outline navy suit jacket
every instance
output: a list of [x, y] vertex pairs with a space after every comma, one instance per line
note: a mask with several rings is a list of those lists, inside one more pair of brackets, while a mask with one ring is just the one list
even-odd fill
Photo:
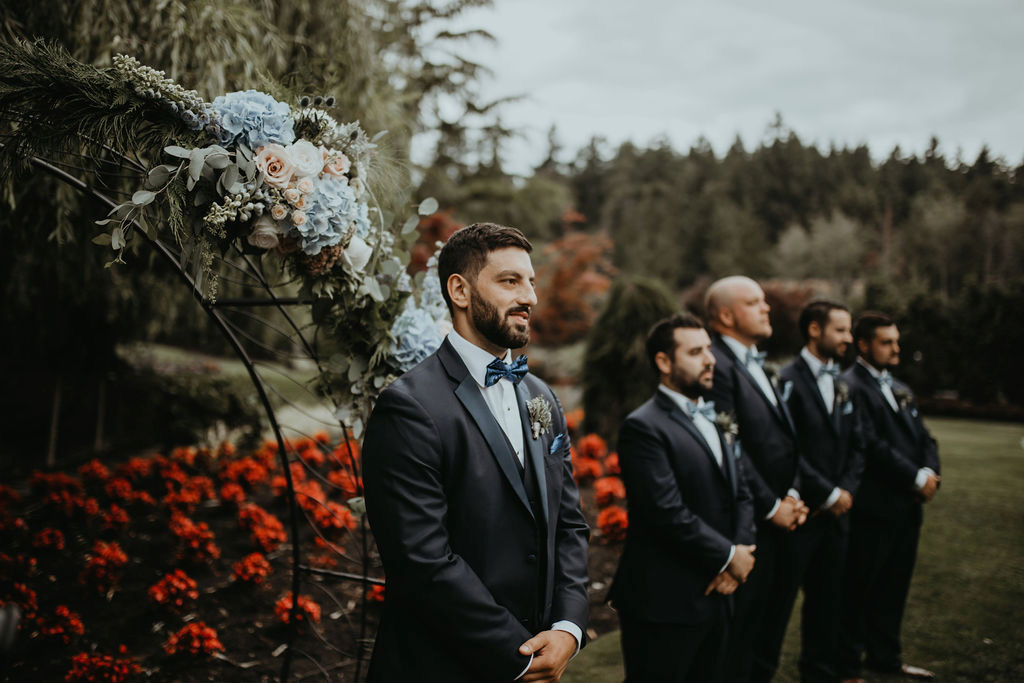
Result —
[[753, 544], [753, 508], [738, 455], [738, 444], [730, 444], [720, 435], [724, 467], [720, 467], [697, 427], [668, 396], [660, 391], [627, 417], [620, 432], [618, 446], [619, 462], [627, 493], [630, 519], [624, 550], [609, 597], [617, 609], [647, 622], [696, 624], [709, 619], [716, 613], [713, 601], [728, 599], [720, 594], [704, 595], [705, 589], [727, 561], [732, 544]]
[[915, 486], [915, 479], [919, 468], [928, 467], [939, 474], [940, 468], [936, 443], [924, 425], [916, 405], [906, 385], [896, 381], [893, 388], [895, 393], [904, 393], [911, 398], [897, 411], [893, 410], [874, 377], [857, 361], [840, 376], [849, 384], [856, 408], [860, 415], [860, 424], [865, 444], [865, 462], [862, 481], [853, 511], [860, 519], [886, 521], [911, 515], [921, 517], [921, 502]]
[[793, 382], [787, 404], [796, 428], [801, 457], [801, 493], [811, 510], [818, 510], [836, 486], [848, 491], [856, 497], [863, 469], [863, 446], [855, 404], [847, 391], [845, 396], [838, 383], [843, 380], [836, 380], [836, 398], [834, 410], [830, 411], [825, 404], [817, 385], [817, 380], [804, 358], [799, 356], [781, 370], [783, 381]]
[[[369, 681], [510, 681], [524, 670], [530, 658], [517, 653], [520, 644], [558, 620], [570, 620], [586, 632], [589, 601], [586, 584], [589, 528], [581, 512], [570, 459], [569, 442], [561, 406], [547, 384], [528, 374], [516, 387], [524, 432], [525, 456], [537, 482], [536, 491], [527, 491], [509, 443], [460, 357], [447, 340], [435, 354], [391, 384], [380, 396], [368, 424], [363, 450], [363, 469], [367, 514], [386, 572], [387, 592], [369, 673]], [[524, 403], [536, 395], [548, 400], [553, 428], [533, 440]]]
[[719, 335], [713, 335], [712, 350], [716, 360], [713, 388], [705, 392], [705, 399], [714, 400], [718, 412], [733, 413], [739, 426], [739, 439], [742, 444], [744, 469], [753, 499], [755, 514], [759, 520], [766, 516], [777, 500], [784, 497], [790, 488], [801, 490], [799, 453], [795, 429], [787, 407], [780, 394], [775, 390], [777, 406], [773, 405], [764, 394], [755, 380]]

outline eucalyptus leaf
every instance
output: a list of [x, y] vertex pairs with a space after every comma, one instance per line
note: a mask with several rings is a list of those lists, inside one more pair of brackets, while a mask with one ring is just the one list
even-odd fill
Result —
[[193, 182], [197, 182], [201, 176], [203, 168], [205, 164], [206, 152], [204, 149], [198, 148], [192, 150], [190, 154], [189, 174], [190, 178]]
[[396, 276], [402, 269], [402, 264], [398, 261], [394, 259], [390, 259], [381, 263], [378, 270], [385, 275]]
[[419, 204], [418, 211], [419, 215], [424, 216], [428, 216], [436, 213], [439, 207], [438, 201], [432, 197], [428, 197]]
[[150, 186], [155, 188], [161, 186], [166, 183], [170, 176], [170, 172], [165, 164], [152, 168], [147, 175], [147, 182]]
[[363, 287], [368, 295], [378, 303], [386, 300], [379, 284], [374, 277], [369, 276], [364, 279]]
[[192, 151], [176, 145], [172, 145], [164, 148], [165, 153], [178, 158], [189, 158]]
[[147, 190], [139, 190], [134, 193], [132, 197], [132, 203], [138, 206], [144, 206], [149, 204], [155, 199], [156, 195], [154, 192]]
[[237, 166], [233, 165], [229, 165], [224, 171], [220, 179], [221, 183], [231, 191], [230, 189], [239, 179], [239, 172]]
[[406, 220], [402, 227], [401, 232], [402, 235], [406, 235], [411, 233], [417, 229], [420, 220], [418, 216], [412, 216]]
[[230, 157], [225, 154], [217, 153], [213, 153], [206, 157], [206, 164], [215, 169], [219, 170], [227, 168], [231, 163]]
[[112, 221], [108, 217], [107, 219], [103, 219], [95, 221], [94, 222], [95, 224], [99, 226], [103, 226], [108, 224]]
[[110, 244], [112, 249], [117, 250], [123, 248], [125, 244], [123, 229], [119, 225], [112, 230], [110, 237], [112, 238]]
[[107, 233], [103, 233], [94, 237], [91, 241], [95, 244], [103, 246], [110, 245], [112, 241], [111, 235]]

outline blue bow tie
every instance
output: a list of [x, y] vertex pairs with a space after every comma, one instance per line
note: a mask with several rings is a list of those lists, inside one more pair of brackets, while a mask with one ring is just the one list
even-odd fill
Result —
[[883, 371], [876, 379], [876, 380], [880, 386], [887, 386], [892, 389], [894, 380], [892, 375], [887, 372], [889, 371]]
[[513, 363], [509, 364], [497, 358], [490, 362], [486, 368], [485, 381], [485, 386], [489, 387], [495, 384], [502, 378], [506, 379], [517, 385], [528, 372], [527, 361], [527, 356], [521, 354]]
[[684, 403], [686, 411], [691, 420], [695, 418], [697, 414], [700, 414], [713, 423], [715, 420], [716, 414], [713, 401], [708, 401], [698, 405], [691, 402]]
[[753, 362], [762, 367], [764, 366], [766, 356], [766, 352], [759, 352], [748, 348], [745, 358], [745, 364], [749, 366]]
[[822, 377], [825, 375], [830, 375], [834, 381], [838, 379], [839, 375], [839, 369], [835, 364], [826, 366], [827, 365], [821, 365], [817, 373], [818, 378]]

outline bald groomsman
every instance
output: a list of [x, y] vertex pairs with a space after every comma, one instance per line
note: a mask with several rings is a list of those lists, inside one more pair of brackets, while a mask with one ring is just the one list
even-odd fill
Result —
[[767, 597], [790, 583], [790, 579], [778, 576], [776, 565], [780, 548], [787, 534], [805, 521], [808, 510], [800, 498], [800, 458], [795, 426], [779, 388], [764, 370], [764, 354], [758, 351], [757, 344], [772, 336], [769, 309], [762, 288], [750, 278], [735, 276], [715, 281], [706, 294], [706, 309], [709, 325], [715, 332], [711, 348], [716, 361], [712, 388], [702, 392], [705, 398], [714, 400], [717, 410], [734, 414], [743, 446], [743, 467], [753, 499], [757, 530], [755, 543], [757, 563], [746, 584], [737, 591], [735, 625], [730, 647], [730, 678], [737, 681], [750, 681], [753, 670], [764, 671], [772, 667], [771, 662], [755, 662], [756, 645], [769, 636], [762, 633], [762, 623]]
[[802, 644], [799, 662], [800, 679], [804, 683], [835, 683], [838, 679], [836, 658], [842, 583], [851, 509], [863, 469], [863, 449], [849, 387], [839, 379], [839, 362], [852, 342], [850, 313], [845, 306], [827, 301], [813, 301], [802, 311], [798, 324], [806, 344], [795, 359], [782, 370], [783, 381], [791, 387], [787, 403], [796, 428], [802, 460], [801, 493], [814, 514], [804, 525], [793, 532], [787, 551], [780, 558], [780, 575], [791, 579], [784, 589], [770, 595], [764, 622], [771, 637], [761, 642], [757, 660], [767, 665], [759, 671], [759, 680], [769, 680], [774, 672], [792, 608], [800, 586], [805, 590], [802, 612]]
[[860, 681], [862, 668], [923, 680], [934, 678], [934, 673], [901, 661], [900, 627], [915, 562], [924, 504], [932, 500], [940, 485], [937, 445], [924, 425], [909, 388], [889, 374], [899, 363], [899, 330], [894, 320], [882, 313], [866, 312], [859, 317], [852, 332], [859, 356], [856, 361], [841, 377], [850, 387], [866, 443], [864, 473], [852, 513], [840, 639], [840, 674], [846, 681]]

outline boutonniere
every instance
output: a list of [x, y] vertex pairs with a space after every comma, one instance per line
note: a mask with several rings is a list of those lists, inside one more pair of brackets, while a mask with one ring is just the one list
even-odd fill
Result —
[[728, 445], [732, 445], [738, 436], [739, 432], [739, 427], [731, 413], [718, 412], [715, 417], [715, 424], [721, 430]]
[[908, 390], [901, 387], [897, 388], [895, 386], [892, 390], [894, 398], [901, 409], [906, 409], [912, 399], [912, 395]]
[[526, 405], [530, 420], [532, 435], [532, 439], [538, 439], [543, 434], [550, 430], [552, 425], [551, 406], [549, 402], [544, 398], [540, 396], [535, 396], [528, 401]]
[[773, 362], [765, 362], [763, 366], [763, 370], [771, 383], [778, 389], [779, 385], [781, 369], [779, 365]]
[[848, 401], [850, 397], [850, 391], [849, 386], [845, 381], [838, 380], [835, 384], [835, 399], [837, 403], [843, 403]]

